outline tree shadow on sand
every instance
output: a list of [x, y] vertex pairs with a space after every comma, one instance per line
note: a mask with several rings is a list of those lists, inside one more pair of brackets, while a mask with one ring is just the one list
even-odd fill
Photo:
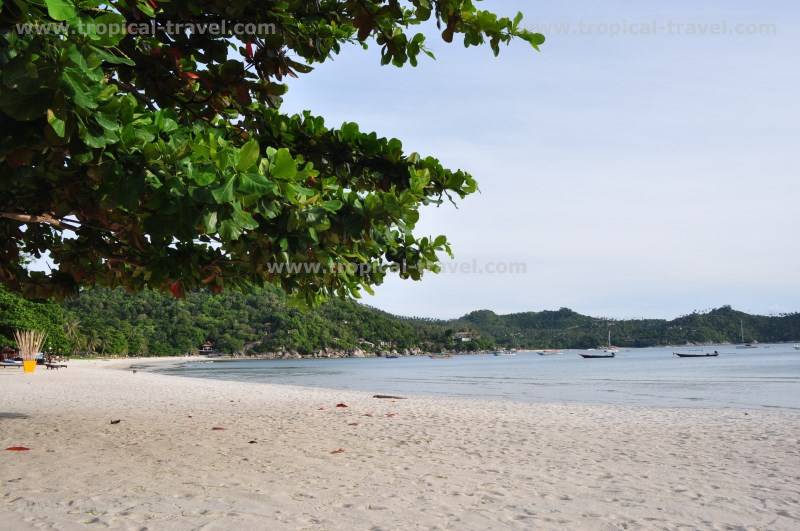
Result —
[[29, 415], [24, 414], [20, 413], [10, 412], [0, 412], [0, 420], [9, 419], [25, 419], [30, 418]]

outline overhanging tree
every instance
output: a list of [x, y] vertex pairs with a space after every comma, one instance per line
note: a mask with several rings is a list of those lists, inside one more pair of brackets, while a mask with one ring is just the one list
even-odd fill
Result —
[[[470, 174], [444, 168], [437, 159], [403, 151], [401, 141], [363, 132], [352, 122], [334, 130], [309, 112], [291, 116], [280, 111], [285, 78], [303, 75], [351, 43], [377, 43], [384, 65], [416, 65], [419, 53], [428, 53], [423, 34], [410, 31], [421, 24], [436, 24], [447, 43], [460, 35], [465, 46], [489, 45], [496, 55], [501, 45], [519, 37], [537, 48], [545, 38], [520, 27], [521, 14], [511, 20], [477, 8], [472, 0], [223, 0], [149, 1], [0, 0], [0, 283], [34, 297], [67, 294], [84, 285], [100, 284], [137, 289], [154, 286], [181, 295], [184, 290], [205, 286], [214, 291], [248, 282], [277, 284], [310, 300], [326, 295], [350, 296], [381, 282], [389, 265], [400, 270], [400, 276], [416, 279], [437, 267], [438, 253], [451, 251], [445, 237], [425, 238], [414, 234], [421, 206], [466, 196], [477, 189]], [[258, 34], [220, 35], [209, 32], [168, 32], [167, 21], [199, 23], [246, 22], [276, 29]], [[48, 273], [30, 272], [25, 266], [26, 257], [39, 257], [48, 252], [59, 268]], [[54, 22], [70, 31], [53, 33]], [[138, 29], [143, 24], [156, 29], [152, 34]], [[128, 32], [112, 31], [132, 22]]]

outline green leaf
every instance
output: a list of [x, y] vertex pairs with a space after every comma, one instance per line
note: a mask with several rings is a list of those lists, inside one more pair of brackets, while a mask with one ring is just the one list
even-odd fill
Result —
[[326, 210], [333, 212], [337, 211], [342, 208], [343, 204], [341, 200], [329, 200], [322, 203], [322, 207]]
[[339, 134], [340, 138], [344, 141], [350, 141], [356, 137], [359, 133], [359, 128], [357, 124], [351, 122], [347, 122], [342, 125]]
[[103, 148], [107, 146], [109, 142], [115, 140], [115, 138], [107, 136], [105, 132], [96, 135], [92, 133], [86, 128], [81, 128], [80, 136], [84, 143], [88, 146], [94, 148]]
[[[117, 45], [125, 35], [125, 27], [126, 21], [124, 17], [117, 13], [105, 13], [93, 19], [93, 25], [89, 24], [86, 25], [89, 33], [89, 38], [95, 43], [100, 46], [109, 47]], [[104, 31], [97, 33], [96, 28], [100, 25], [104, 25]]]
[[297, 173], [297, 163], [286, 148], [280, 148], [276, 153], [271, 165], [270, 172], [271, 176], [278, 179], [288, 180], [294, 178]]
[[225, 220], [220, 224], [219, 231], [220, 236], [225, 240], [235, 241], [241, 236], [242, 231], [238, 224], [232, 220], [228, 219], [229, 220]]
[[91, 69], [86, 60], [86, 59], [76, 45], [71, 45], [67, 51], [67, 56], [73, 64], [79, 67], [79, 69], [85, 71]]
[[243, 210], [241, 208], [238, 204], [234, 204], [234, 209], [232, 218], [241, 228], [250, 230], [258, 228], [259, 224], [252, 216], [250, 213]]
[[218, 220], [217, 212], [208, 212], [203, 216], [202, 221], [203, 228], [204, 228], [206, 233], [211, 234], [215, 233], [217, 226], [217, 218]]
[[65, 0], [45, 0], [46, 6], [47, 4], [48, 15], [55, 20], [60, 21], [65, 21], [74, 19], [76, 14], [73, 3]]
[[74, 103], [86, 109], [95, 109], [97, 105], [96, 101], [89, 97], [88, 93], [90, 92], [88, 88], [78, 76], [75, 72], [68, 68], [62, 73], [62, 78], [72, 90]]
[[272, 182], [262, 175], [254, 173], [247, 173], [249, 174], [240, 175], [238, 189], [242, 194], [255, 194], [262, 195], [268, 193], [274, 192], [276, 186]]
[[155, 136], [143, 126], [131, 124], [127, 124], [122, 128], [121, 137], [124, 142], [130, 146], [138, 146], [152, 142]]
[[112, 54], [108, 52], [103, 49], [96, 46], [90, 45], [91, 48], [94, 54], [98, 55], [101, 60], [110, 64], [123, 64], [129, 66], [134, 66], [137, 64], [132, 60], [123, 56], [119, 56]]
[[251, 139], [239, 150], [238, 157], [238, 161], [236, 165], [236, 169], [242, 172], [246, 171], [253, 167], [257, 162], [260, 156], [260, 147], [258, 143], [255, 139]]
[[120, 124], [114, 119], [112, 119], [100, 112], [92, 114], [96, 122], [105, 129], [111, 131], [116, 131], [120, 129]]
[[162, 109], [157, 112], [155, 116], [154, 123], [155, 127], [159, 130], [165, 133], [169, 133], [177, 130], [179, 126], [175, 120], [169, 117], [168, 111]]
[[212, 183], [218, 179], [216, 173], [207, 171], [196, 171], [192, 173], [192, 178], [194, 182], [200, 186], [206, 186]]
[[542, 45], [546, 41], [545, 36], [539, 33], [533, 33], [526, 31], [521, 33], [521, 38], [528, 42], [535, 49], [539, 52], [539, 46]]
[[232, 176], [227, 182], [213, 189], [211, 193], [213, 197], [217, 203], [230, 203], [235, 198], [234, 191], [234, 180], [235, 180]]
[[371, 286], [366, 282], [362, 282], [360, 285], [367, 293], [373, 296], [375, 295], [375, 293]]
[[155, 17], [155, 12], [152, 6], [148, 2], [143, 0], [139, 0], [137, 3], [137, 8], [145, 14], [150, 17]]
[[65, 121], [57, 117], [55, 113], [52, 109], [47, 109], [47, 118], [48, 122], [55, 133], [61, 138], [63, 138], [65, 134]]

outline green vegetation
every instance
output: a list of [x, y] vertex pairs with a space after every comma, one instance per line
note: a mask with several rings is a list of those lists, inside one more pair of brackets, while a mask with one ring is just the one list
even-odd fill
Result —
[[175, 355], [195, 351], [206, 340], [212, 341], [218, 351], [228, 353], [242, 352], [259, 353], [287, 350], [306, 354], [325, 348], [348, 350], [359, 348], [369, 351], [382, 348], [411, 348], [440, 342], [442, 331], [434, 325], [426, 325], [421, 329], [415, 324], [349, 301], [334, 300], [313, 309], [292, 306], [286, 296], [278, 289], [264, 288], [247, 293], [228, 291], [216, 296], [203, 292], [190, 293], [182, 300], [150, 290], [130, 295], [119, 290], [97, 289], [86, 291], [80, 297], [65, 302], [65, 307], [81, 322], [81, 328], [98, 340], [95, 351], [110, 354], [142, 353], [164, 355]]
[[[443, 350], [479, 350], [500, 347], [531, 348], [589, 348], [605, 343], [608, 326], [612, 326], [613, 341], [617, 346], [638, 347], [666, 344], [739, 342], [741, 321], [747, 341], [795, 341], [800, 339], [800, 314], [773, 316], [750, 315], [725, 307], [706, 313], [695, 313], [672, 320], [609, 320], [584, 316], [567, 309], [499, 316], [489, 311], [476, 311], [456, 320], [446, 321], [399, 317], [354, 302], [335, 299], [311, 309], [293, 305], [282, 289], [267, 287], [240, 292], [232, 290], [216, 295], [205, 292], [190, 292], [182, 300], [150, 289], [129, 295], [120, 289], [98, 288], [84, 291], [78, 296], [58, 304], [51, 302], [31, 302], [0, 288], [0, 344], [11, 344], [11, 329], [16, 328], [36, 328], [48, 331], [48, 349], [58, 353], [97, 355], [180, 355], [197, 351], [204, 342], [211, 341], [219, 352], [257, 354], [294, 351], [306, 355], [328, 349], [338, 352], [352, 352], [357, 348], [367, 353], [405, 349], [431, 353]], [[470, 331], [471, 341], [462, 342], [458, 335]]]
[[47, 338], [44, 345], [47, 350], [63, 353], [72, 351], [74, 337], [70, 337], [70, 332], [78, 332], [69, 328], [69, 313], [60, 306], [51, 302], [41, 303], [31, 302], [7, 291], [0, 286], [0, 347], [14, 345], [13, 334], [14, 329], [33, 330], [39, 330], [47, 332]]
[[653, 319], [627, 320], [612, 320], [585, 316], [565, 308], [555, 311], [529, 312], [500, 316], [488, 310], [473, 312], [456, 321], [455, 326], [469, 326], [494, 339], [499, 346], [529, 348], [589, 348], [606, 344], [609, 325], [614, 345], [625, 347], [643, 347], [659, 345], [674, 345], [688, 343], [734, 343], [740, 341], [742, 325], [746, 341], [775, 342], [794, 341], [800, 338], [800, 313], [777, 316], [766, 316], [752, 315], [734, 310], [728, 305], [705, 313], [696, 312], [673, 320]]
[[[438, 267], [440, 252], [451, 252], [446, 237], [415, 234], [421, 207], [463, 197], [477, 190], [475, 179], [465, 171], [445, 169], [436, 158], [404, 152], [402, 142], [361, 130], [354, 122], [331, 128], [309, 111], [290, 116], [280, 110], [287, 77], [299, 78], [351, 46], [378, 45], [382, 64], [415, 66], [421, 53], [432, 56], [416, 26], [439, 27], [445, 43], [461, 37], [465, 47], [486, 45], [495, 53], [516, 38], [538, 49], [545, 37], [521, 28], [522, 14], [510, 19], [477, 8], [473, 0], [290, 0], [272, 3], [252, 0], [131, 0], [120, 2], [97, 0], [0, 0], [0, 282], [29, 297], [74, 294], [82, 287], [99, 285], [170, 291], [176, 296], [201, 288], [217, 292], [228, 286], [275, 285], [312, 303], [330, 295], [353, 297], [383, 281], [388, 267], [413, 280]], [[256, 33], [225, 34], [205, 26], [194, 31], [172, 31], [166, 23], [226, 25], [229, 29], [246, 22]], [[24, 268], [25, 257], [47, 254], [59, 265], [48, 274]], [[321, 268], [275, 268], [277, 264], [319, 264]]]

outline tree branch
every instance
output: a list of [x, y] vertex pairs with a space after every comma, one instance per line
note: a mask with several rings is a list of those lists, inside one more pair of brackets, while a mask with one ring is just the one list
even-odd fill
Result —
[[53, 217], [49, 214], [36, 215], [6, 212], [0, 212], [0, 218], [4, 218], [23, 223], [37, 223], [48, 224], [61, 230], [76, 230], [78, 227], [63, 222], [63, 221]]

